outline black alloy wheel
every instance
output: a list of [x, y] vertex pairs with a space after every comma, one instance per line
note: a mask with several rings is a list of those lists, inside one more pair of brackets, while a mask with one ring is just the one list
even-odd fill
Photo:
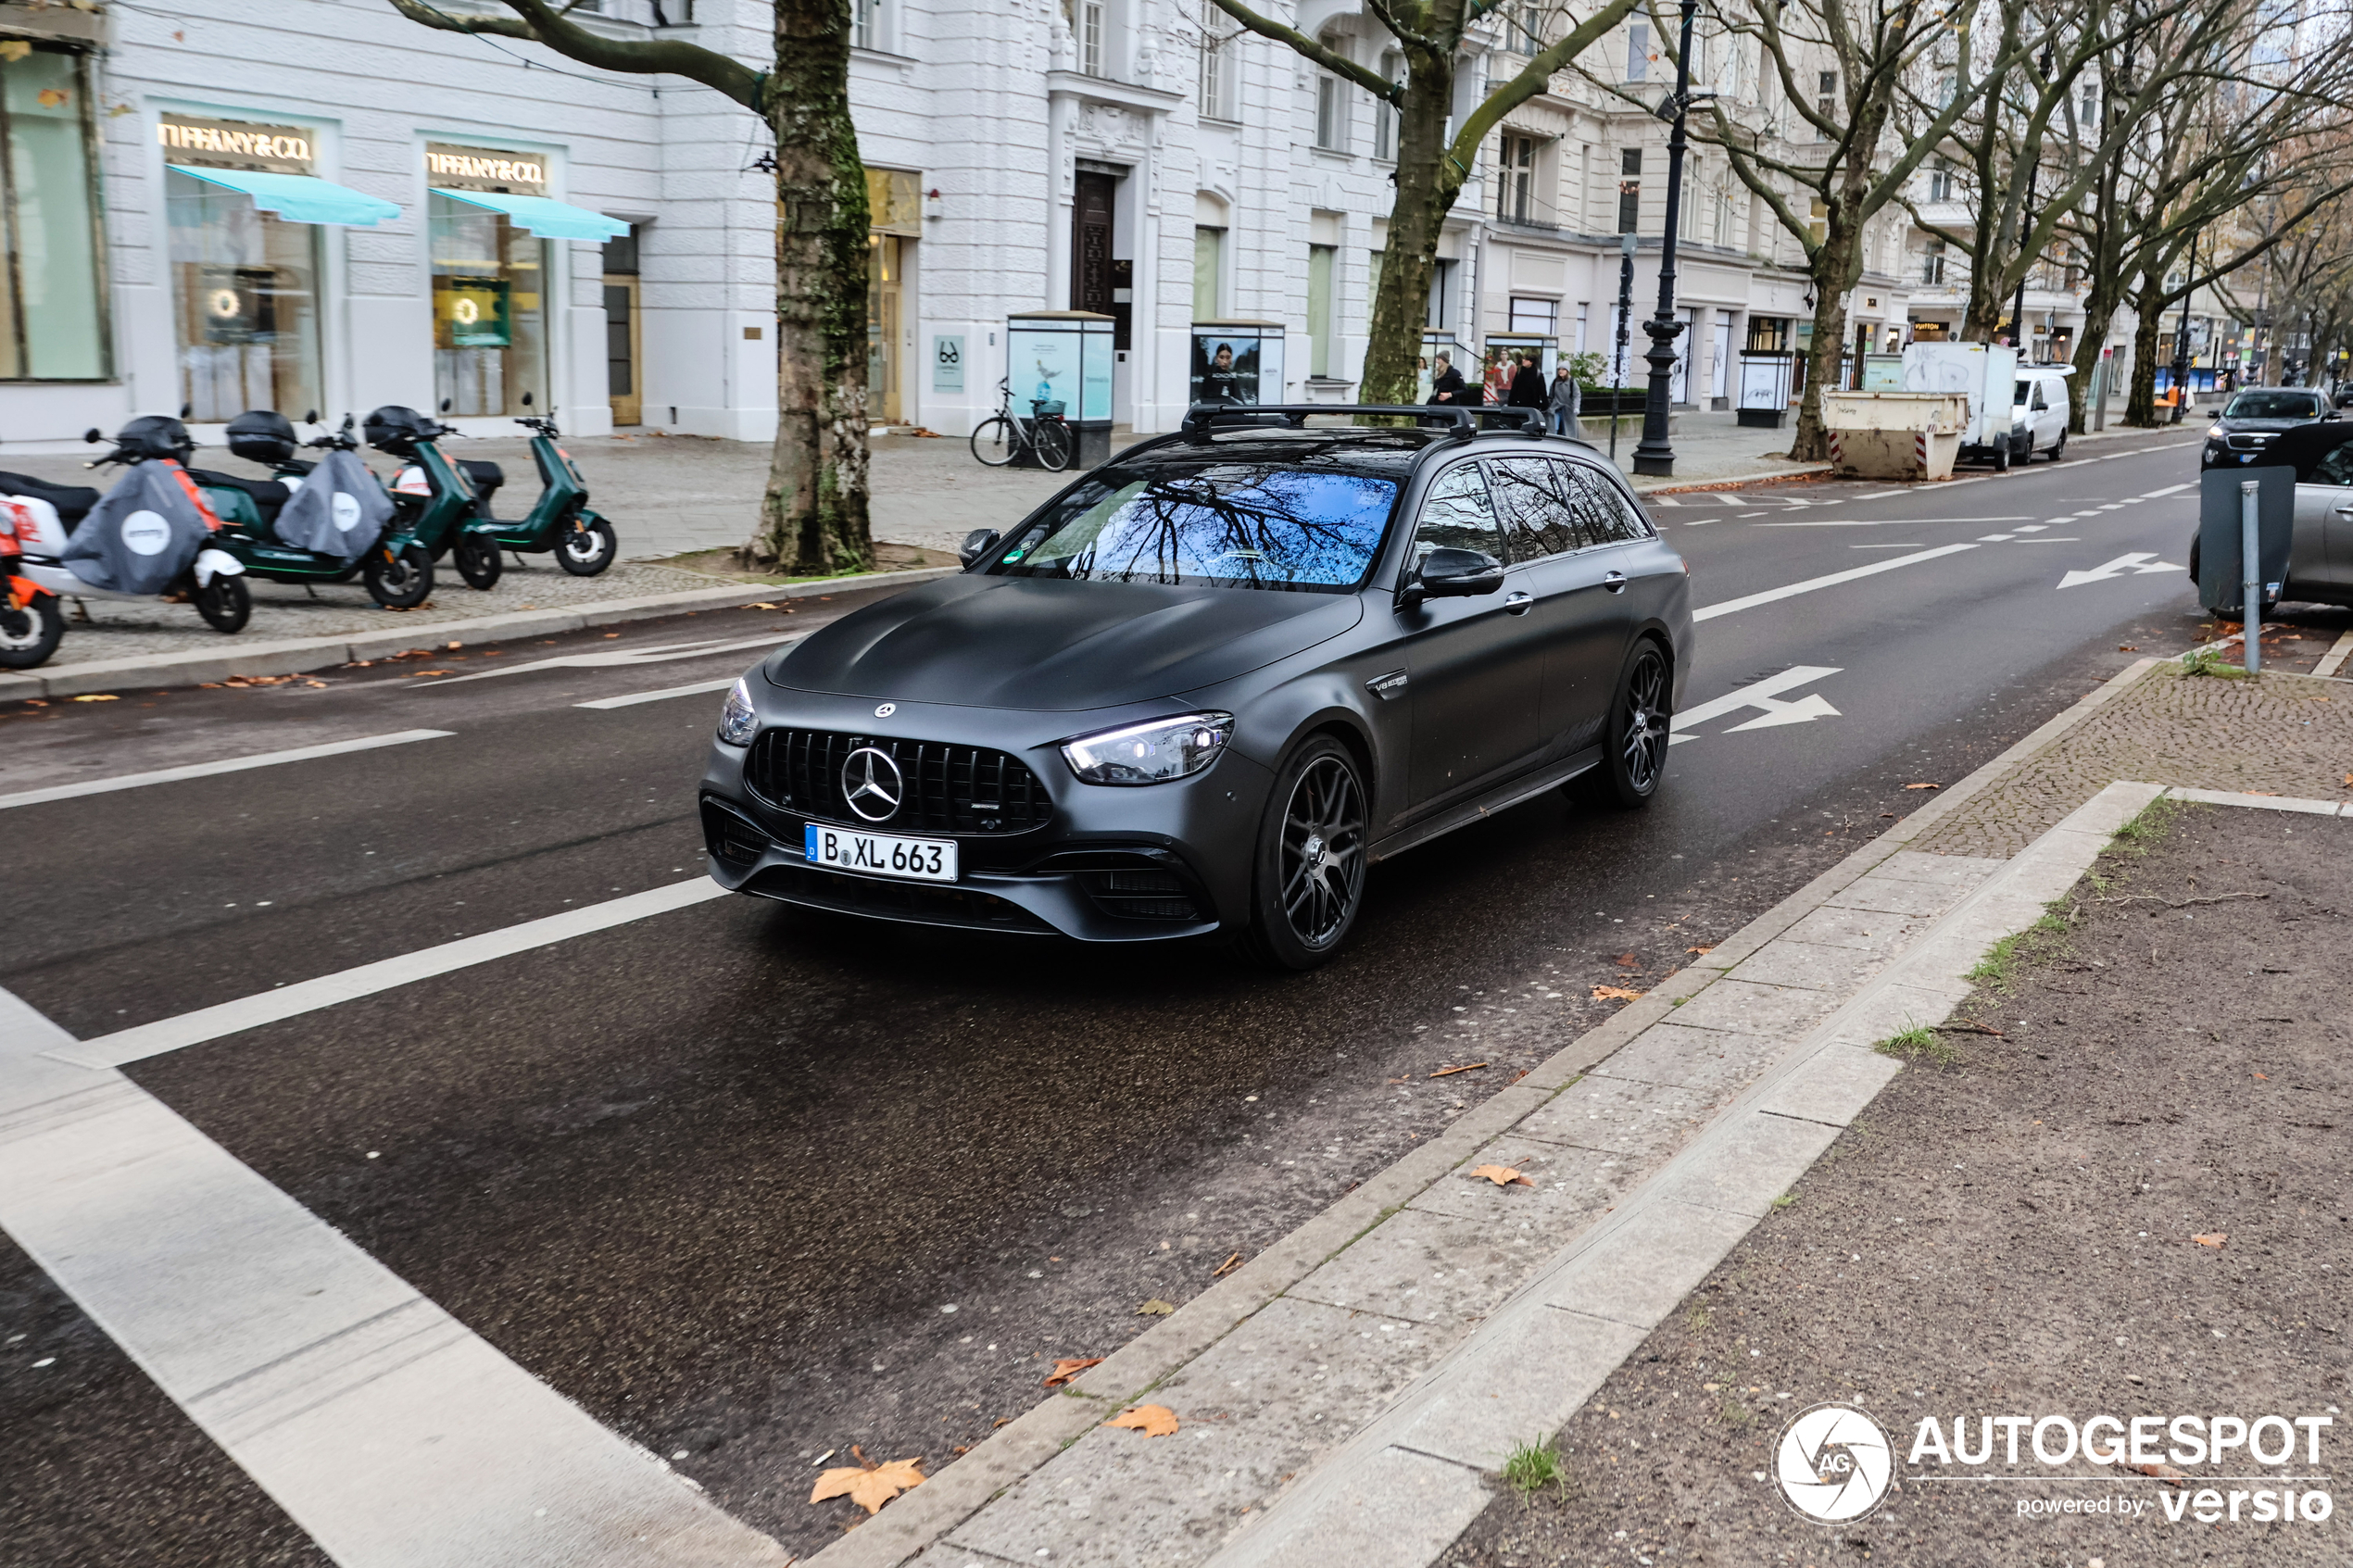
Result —
[[560, 565], [571, 575], [585, 577], [598, 575], [611, 564], [617, 553], [617, 537], [610, 522], [601, 519], [585, 523], [575, 517], [566, 523], [554, 550]]
[[13, 604], [6, 578], [0, 576], [0, 669], [31, 669], [46, 661], [59, 646], [65, 632], [65, 623], [57, 596], [45, 593], [35, 594], [30, 602], [19, 608]]
[[502, 574], [503, 561], [497, 543], [484, 534], [466, 534], [459, 537], [454, 546], [455, 563], [461, 578], [471, 588], [486, 591], [495, 586]]
[[372, 599], [386, 608], [411, 608], [423, 602], [430, 596], [434, 580], [431, 558], [422, 546], [413, 544], [395, 553], [383, 544], [371, 548], [362, 569], [362, 579]]
[[1361, 907], [1366, 864], [1367, 814], [1365, 792], [1354, 758], [1331, 736], [1315, 736], [1295, 750], [1278, 773], [1259, 834], [1252, 924], [1244, 945], [1252, 957], [1269, 967], [1297, 971], [1314, 968], [1327, 960], [1345, 938]]
[[241, 574], [216, 572], [208, 581], [195, 590], [193, 598], [199, 614], [208, 625], [223, 633], [236, 633], [248, 622], [251, 611], [251, 594]]
[[1646, 637], [1637, 644], [1621, 673], [1609, 715], [1605, 755], [1601, 771], [1605, 796], [1629, 809], [1646, 805], [1657, 793], [1670, 740], [1671, 671], [1666, 655], [1655, 641]]

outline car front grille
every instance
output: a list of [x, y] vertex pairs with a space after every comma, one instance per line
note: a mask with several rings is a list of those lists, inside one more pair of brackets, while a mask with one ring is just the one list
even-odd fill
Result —
[[2276, 438], [2273, 433], [2232, 433], [2225, 437], [2228, 447], [2236, 450], [2259, 449], [2271, 443]]
[[1181, 878], [1167, 871], [1119, 871], [1081, 872], [1081, 881], [1099, 909], [1114, 918], [1191, 922], [1200, 918], [1197, 907]]
[[[766, 801], [808, 817], [875, 831], [990, 834], [1021, 833], [1045, 825], [1052, 816], [1051, 803], [1037, 776], [1019, 759], [998, 750], [942, 743], [793, 729], [762, 731], [751, 747], [746, 772], [748, 785]], [[867, 746], [884, 754], [898, 769], [902, 794], [896, 810], [877, 821], [851, 809], [847, 798], [842, 771], [854, 752]]]
[[1052, 925], [1010, 900], [975, 888], [907, 883], [829, 872], [814, 867], [786, 862], [770, 866], [745, 884], [743, 892], [844, 913], [931, 924], [1034, 935], [1052, 935]]
[[743, 867], [754, 864], [772, 847], [770, 836], [739, 814], [706, 797], [701, 803], [700, 811], [708, 850], [714, 859], [730, 865]]

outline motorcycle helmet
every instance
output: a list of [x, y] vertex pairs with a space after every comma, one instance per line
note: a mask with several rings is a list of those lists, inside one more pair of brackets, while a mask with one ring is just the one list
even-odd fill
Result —
[[404, 406], [387, 405], [372, 410], [363, 421], [363, 433], [368, 443], [378, 449], [396, 457], [414, 457], [414, 443], [420, 439], [428, 439], [438, 433], [438, 424], [415, 409]]
[[170, 458], [184, 463], [192, 456], [194, 444], [182, 420], [167, 416], [144, 416], [132, 420], [121, 428], [114, 440], [127, 457], [135, 461], [157, 458]]
[[242, 413], [226, 425], [227, 445], [233, 455], [265, 466], [284, 463], [294, 457], [298, 445], [296, 430], [288, 418], [274, 410], [258, 409]]

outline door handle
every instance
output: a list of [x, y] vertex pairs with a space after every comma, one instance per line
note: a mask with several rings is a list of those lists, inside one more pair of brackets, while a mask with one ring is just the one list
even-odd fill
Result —
[[1507, 612], [1516, 615], [1524, 615], [1532, 608], [1533, 598], [1529, 593], [1516, 591], [1505, 597], [1504, 606]]
[[1614, 570], [1604, 575], [1602, 581], [1604, 586], [1612, 594], [1622, 593], [1628, 584], [1628, 577], [1621, 571]]
[[2337, 506], [2331, 509], [2337, 515], [2353, 515], [2353, 503]]

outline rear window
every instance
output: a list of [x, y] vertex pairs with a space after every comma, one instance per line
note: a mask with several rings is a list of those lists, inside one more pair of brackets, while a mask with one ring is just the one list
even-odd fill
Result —
[[2285, 419], [2299, 418], [2317, 418], [2322, 411], [2318, 394], [2308, 390], [2251, 389], [2235, 395], [2222, 411], [2222, 418]]
[[1399, 485], [1391, 479], [1254, 461], [1210, 462], [1187, 471], [1102, 469], [1031, 520], [988, 570], [993, 575], [1333, 592], [1353, 590], [1367, 576], [1396, 499]]

